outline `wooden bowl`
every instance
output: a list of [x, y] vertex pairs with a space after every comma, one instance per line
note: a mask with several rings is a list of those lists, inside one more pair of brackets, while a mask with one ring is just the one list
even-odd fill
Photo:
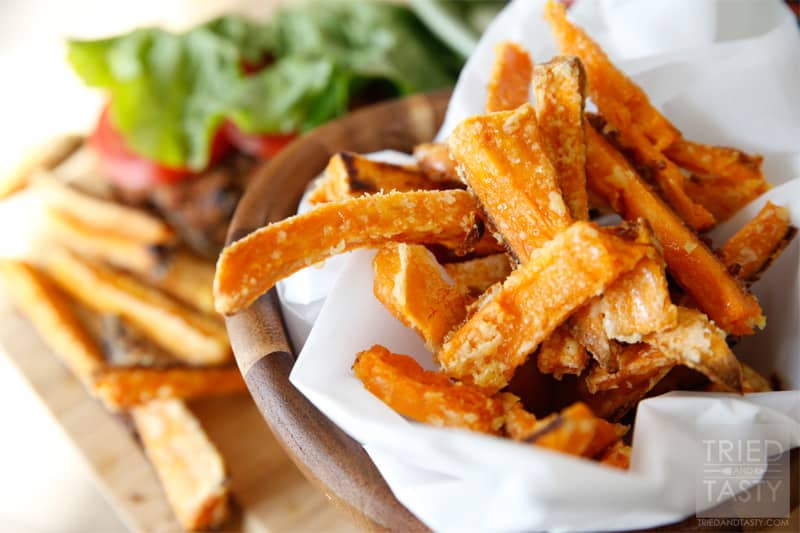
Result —
[[[282, 319], [277, 295], [274, 288], [240, 314], [225, 319], [236, 359], [251, 393], [275, 436], [304, 475], [363, 527], [374, 530], [420, 531], [428, 529], [398, 502], [361, 446], [332, 423], [287, 380], [295, 360]], [[362, 153], [391, 149], [408, 152], [418, 143], [431, 141], [443, 119], [450, 93], [443, 91], [405, 98], [365, 108], [324, 126], [301, 138], [285, 149], [279, 156], [257, 171], [238, 206], [228, 232], [228, 244], [265, 225], [294, 214], [302, 194], [308, 183], [322, 171], [333, 154], [344, 150]]]

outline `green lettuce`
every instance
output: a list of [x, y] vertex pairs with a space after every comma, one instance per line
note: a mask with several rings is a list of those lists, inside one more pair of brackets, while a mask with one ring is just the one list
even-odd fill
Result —
[[[272, 133], [304, 132], [346, 112], [355, 100], [378, 89], [383, 97], [452, 86], [461, 61], [434, 37], [407, 8], [395, 5], [351, 0], [320, 0], [278, 12], [268, 23], [258, 23], [236, 16], [225, 16], [178, 35], [156, 28], [146, 28], [105, 40], [68, 42], [68, 61], [87, 85], [108, 91], [112, 104], [109, 116], [132, 150], [150, 159], [169, 166], [185, 166], [198, 170], [207, 166], [212, 137], [222, 120], [229, 119], [245, 132]], [[268, 66], [248, 76], [242, 67], [246, 64], [257, 64], [269, 60]]]

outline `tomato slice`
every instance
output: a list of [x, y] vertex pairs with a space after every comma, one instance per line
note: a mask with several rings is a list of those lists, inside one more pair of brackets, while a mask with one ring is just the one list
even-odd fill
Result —
[[222, 128], [225, 136], [235, 148], [244, 153], [260, 159], [269, 159], [273, 157], [288, 144], [298, 136], [294, 133], [286, 134], [252, 134], [244, 132], [237, 127], [232, 121], [225, 121]]
[[[105, 176], [112, 182], [122, 188], [136, 190], [147, 189], [159, 184], [175, 184], [197, 173], [187, 167], [172, 167], [160, 164], [137, 154], [129, 148], [120, 132], [115, 129], [110, 119], [109, 106], [105, 106], [101, 114], [96, 127], [89, 138], [89, 143], [98, 154], [101, 168]], [[229, 151], [230, 145], [220, 127], [212, 143], [209, 166], [217, 161]]]

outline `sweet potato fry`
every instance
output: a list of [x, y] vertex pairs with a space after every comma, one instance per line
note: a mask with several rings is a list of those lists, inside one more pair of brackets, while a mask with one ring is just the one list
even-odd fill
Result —
[[64, 290], [86, 306], [98, 312], [116, 314], [126, 319], [148, 337], [177, 357], [192, 364], [217, 364], [230, 360], [231, 352], [224, 327], [219, 319], [190, 310], [167, 297], [155, 289], [142, 283], [131, 277], [98, 264], [82, 260], [65, 250], [54, 247], [41, 256], [41, 260], [47, 271]]
[[112, 410], [128, 409], [134, 406], [143, 404], [153, 400], [161, 400], [174, 398], [183, 399], [239, 393], [246, 391], [246, 386], [236, 365], [221, 367], [177, 367], [161, 368], [108, 366], [98, 373], [93, 384], [93, 392]]
[[419, 145], [415, 146], [413, 153], [419, 168], [430, 180], [440, 183], [449, 184], [462, 184], [456, 170], [455, 164], [450, 156], [449, 149], [445, 143], [424, 143]]
[[742, 363], [742, 393], [769, 392], [774, 389], [768, 380], [747, 364]]
[[444, 269], [458, 285], [462, 287], [470, 294], [476, 296], [484, 292], [495, 283], [502, 282], [511, 273], [512, 269], [510, 258], [505, 254], [494, 254], [488, 256], [456, 263], [448, 263], [443, 265]]
[[680, 169], [661, 152], [651, 145], [649, 140], [635, 128], [626, 131], [620, 130], [616, 132], [618, 142], [629, 149], [639, 167], [645, 169], [657, 186], [660, 193], [667, 202], [686, 223], [690, 227], [697, 231], [703, 231], [712, 228], [716, 222], [714, 216], [706, 208], [692, 200], [686, 190], [687, 181]]
[[159, 260], [158, 252], [156, 248], [124, 236], [90, 226], [61, 212], [46, 208], [43, 228], [46, 236], [61, 245], [79, 254], [107, 262], [120, 268], [135, 272], [150, 272], [155, 268]]
[[180, 400], [152, 401], [130, 411], [145, 450], [165, 490], [168, 499], [182, 527], [189, 531], [209, 529], [222, 524], [229, 516], [229, 490], [226, 469], [222, 458], [191, 411]]
[[[507, 429], [508, 433], [518, 440], [524, 441], [564, 453], [591, 458], [605, 450], [627, 433], [628, 427], [611, 423], [596, 416], [592, 412], [584, 403], [578, 402], [558, 413], [555, 413], [535, 423], [529, 432], [520, 431], [512, 426]], [[518, 420], [510, 417], [506, 425], [510, 422]]]
[[591, 409], [596, 415], [609, 420], [619, 420], [633, 408], [643, 398], [666, 377], [675, 366], [673, 361], [663, 366], [653, 365], [649, 373], [638, 376], [631, 376], [632, 380], [623, 387], [605, 390], [599, 390], [594, 394], [589, 393], [584, 382], [579, 382], [583, 388], [581, 398]]
[[512, 273], [490, 300], [450, 337], [438, 354], [439, 362], [451, 377], [470, 380], [475, 384], [497, 390], [506, 385], [517, 367], [577, 308], [594, 296], [598, 295], [621, 274], [630, 270], [652, 247], [630, 243], [600, 230], [588, 223], [578, 222], [530, 255], [530, 260]]
[[545, 10], [545, 16], [553, 30], [555, 38], [562, 54], [578, 56], [586, 70], [589, 93], [603, 115], [620, 130], [628, 130], [634, 125], [642, 131], [658, 150], [664, 150], [680, 137], [680, 132], [650, 104], [648, 97], [641, 89], [614, 66], [600, 47], [580, 28], [567, 21], [565, 7], [560, 2], [549, 0]]
[[694, 201], [699, 203], [711, 212], [717, 220], [722, 221], [727, 219], [742, 207], [770, 188], [761, 170], [762, 157], [750, 155], [733, 148], [704, 145], [680, 138], [666, 149], [665, 154], [675, 163], [695, 174], [685, 183], [686, 192]]
[[589, 356], [585, 348], [571, 335], [565, 326], [558, 328], [547, 338], [542, 342], [537, 355], [537, 363], [539, 371], [544, 374], [552, 374], [555, 379], [561, 380], [564, 374], [580, 375], [588, 363]]
[[524, 264], [531, 253], [570, 225], [572, 220], [562, 197], [555, 170], [544, 150], [533, 106], [526, 104], [514, 110], [471, 117], [459, 124], [449, 138], [448, 143], [453, 157], [463, 172], [463, 177], [478, 197], [488, 216], [514, 254]]
[[43, 273], [25, 263], [8, 260], [0, 260], [0, 282], [16, 308], [30, 321], [44, 342], [57, 356], [61, 358], [74, 374], [87, 385], [91, 382], [95, 374], [103, 365], [103, 353], [75, 314], [68, 299]]
[[548, 63], [536, 65], [533, 72], [533, 84], [536, 103], [536, 111], [542, 138], [548, 155], [555, 168], [562, 194], [570, 212], [575, 220], [588, 220], [588, 202], [585, 171], [585, 141], [583, 116], [585, 92], [585, 74], [580, 61], [575, 56], [555, 58]]
[[214, 285], [215, 307], [219, 313], [230, 314], [240, 311], [275, 285], [277, 281], [305, 267], [319, 262], [333, 255], [362, 247], [376, 247], [391, 241], [418, 243], [430, 243], [466, 240], [475, 233], [478, 209], [474, 197], [466, 191], [451, 190], [378, 194], [322, 205], [306, 213], [275, 222], [252, 233], [224, 249], [218, 261]]
[[702, 373], [712, 381], [726, 387], [731, 391], [741, 392], [742, 388], [742, 376], [741, 365], [726, 343], [726, 334], [709, 320], [707, 316], [699, 311], [678, 306], [678, 322], [676, 327], [648, 335], [643, 340], [667, 356], [673, 358], [676, 362]]
[[598, 392], [616, 389], [632, 389], [638, 387], [643, 380], [658, 374], [663, 370], [672, 368], [677, 363], [674, 358], [663, 354], [660, 350], [646, 344], [624, 345], [618, 355], [619, 369], [615, 372], [610, 372], [599, 365], [595, 365], [588, 373], [585, 378], [586, 387], [589, 393], [594, 394]]
[[622, 440], [619, 440], [605, 451], [599, 458], [600, 462], [606, 465], [626, 470], [630, 467], [630, 458], [632, 450], [631, 446], [624, 444]]
[[213, 282], [215, 270], [213, 262], [195, 255], [189, 252], [180, 250], [169, 253], [146, 277], [147, 281], [166, 293], [206, 314], [214, 314], [213, 287]]
[[401, 243], [390, 243], [380, 249], [373, 260], [374, 282], [374, 294], [394, 316], [421, 336], [429, 350], [435, 353], [440, 349], [446, 335], [465, 320], [468, 298], [464, 292], [446, 273], [430, 251], [421, 245], [412, 245]]
[[455, 383], [442, 373], [424, 370], [412, 357], [392, 353], [384, 347], [376, 345], [368, 350], [359, 353], [353, 366], [354, 372], [368, 390], [401, 415], [435, 426], [458, 427], [486, 433], [498, 434], [504, 422], [504, 405], [502, 396], [493, 397], [483, 388], [463, 383]]
[[416, 168], [372, 160], [366, 157], [349, 152], [340, 152], [332, 157], [325, 171], [325, 175], [309, 196], [309, 202], [314, 204], [341, 201], [366, 194], [395, 191], [404, 192], [419, 190], [430, 190], [443, 188], [442, 185], [427, 178], [421, 171]]
[[720, 257], [723, 263], [740, 279], [748, 283], [758, 280], [759, 276], [780, 253], [784, 250], [796, 233], [796, 228], [790, 226], [789, 214], [786, 208], [767, 202], [760, 212], [725, 243], [720, 252]]
[[646, 219], [649, 223], [663, 248], [663, 254], [672, 275], [695, 300], [700, 308], [724, 330], [733, 334], [752, 334], [755, 328], [764, 327], [765, 320], [755, 297], [748, 293], [729, 273], [720, 261], [644, 183], [627, 162], [599, 133], [589, 125], [585, 128], [587, 139], [587, 183], [592, 190], [605, 200], [626, 220]]
[[623, 275], [599, 297], [580, 309], [571, 319], [574, 333], [579, 339], [592, 353], [601, 365], [610, 370], [616, 370], [614, 340], [629, 343], [640, 342], [643, 335], [673, 327], [677, 320], [677, 309], [671, 302], [663, 266], [656, 259], [644, 258], [635, 269]]
[[491, 77], [487, 87], [488, 94], [486, 108], [487, 112], [503, 111], [512, 110], [530, 101], [530, 87], [533, 70], [533, 63], [528, 53], [517, 44], [510, 42], [503, 42], [495, 46], [495, 58], [492, 69]]
[[168, 243], [174, 239], [174, 232], [164, 221], [142, 210], [126, 206], [114, 201], [94, 197], [68, 185], [50, 173], [41, 171], [32, 176], [32, 183], [42, 194], [46, 205], [67, 216], [83, 227], [92, 229], [101, 234], [111, 234], [124, 237], [129, 241], [152, 245]]

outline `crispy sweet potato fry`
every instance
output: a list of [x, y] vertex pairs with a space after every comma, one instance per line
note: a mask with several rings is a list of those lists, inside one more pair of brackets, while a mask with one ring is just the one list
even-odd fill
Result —
[[428, 349], [435, 353], [440, 349], [446, 335], [465, 320], [468, 299], [464, 291], [449, 277], [430, 252], [423, 245], [412, 245], [401, 243], [390, 243], [379, 250], [373, 261], [374, 281], [373, 287], [376, 298], [399, 320], [416, 331], [423, 339]]
[[594, 394], [598, 392], [616, 389], [632, 389], [638, 387], [645, 378], [659, 374], [661, 370], [673, 367], [676, 363], [675, 358], [663, 354], [660, 350], [646, 344], [625, 345], [619, 353], [619, 369], [615, 372], [610, 372], [599, 365], [595, 365], [588, 373], [585, 378], [586, 387], [589, 393]]
[[424, 143], [419, 145], [415, 146], [413, 153], [419, 168], [430, 180], [441, 183], [448, 184], [462, 184], [456, 170], [455, 164], [450, 156], [449, 147], [444, 143]]
[[159, 289], [202, 312], [209, 314], [215, 314], [213, 296], [213, 282], [215, 270], [213, 262], [195, 255], [189, 252], [177, 250], [171, 253], [153, 270], [149, 272], [146, 279]]
[[72, 219], [84, 227], [93, 229], [102, 234], [110, 233], [141, 244], [162, 244], [172, 241], [175, 236], [173, 231], [164, 221], [142, 210], [126, 206], [114, 201], [94, 197], [69, 186], [50, 173], [41, 171], [34, 174], [32, 181], [34, 185], [42, 194], [47, 205]]
[[740, 392], [742, 388], [742, 376], [741, 365], [725, 342], [726, 334], [712, 323], [705, 314], [697, 310], [679, 307], [677, 327], [647, 335], [643, 340], [677, 362], [702, 373], [714, 382], [724, 386], [730, 390]]
[[571, 215], [578, 220], [588, 220], [588, 202], [585, 172], [585, 142], [583, 113], [585, 92], [585, 75], [581, 62], [575, 56], [555, 58], [548, 63], [536, 65], [533, 74], [533, 84], [536, 103], [536, 112], [545, 149], [556, 170], [559, 185]]
[[605, 451], [599, 458], [600, 462], [606, 465], [626, 470], [630, 467], [630, 458], [632, 450], [631, 446], [624, 444], [622, 440], [619, 440]]
[[73, 373], [87, 385], [92, 381], [94, 375], [103, 365], [103, 353], [75, 314], [67, 298], [43, 273], [25, 263], [8, 260], [0, 260], [0, 282], [13, 303], [35, 328], [44, 342], [56, 355], [60, 357]]
[[592, 412], [584, 403], [578, 402], [558, 413], [555, 413], [533, 424], [532, 430], [527, 432], [513, 427], [508, 427], [510, 422], [516, 422], [518, 418], [509, 418], [507, 422], [507, 431], [513, 438], [569, 454], [591, 458], [602, 452], [627, 433], [628, 427], [611, 423], [596, 416]]
[[627, 130], [620, 130], [616, 132], [618, 142], [630, 150], [637, 164], [648, 171], [662, 196], [675, 211], [689, 226], [697, 231], [703, 231], [712, 228], [716, 222], [714, 216], [702, 205], [695, 202], [686, 192], [686, 179], [680, 169], [661, 152], [654, 147], [646, 137], [635, 128]]
[[547, 338], [542, 342], [537, 355], [537, 363], [539, 371], [544, 374], [552, 374], [555, 379], [561, 380], [564, 374], [581, 375], [589, 360], [589, 356], [584, 346], [571, 335], [565, 326], [558, 328]]
[[115, 233], [85, 225], [84, 223], [65, 214], [48, 208], [45, 212], [43, 229], [48, 238], [69, 249], [84, 256], [105, 261], [117, 267], [136, 272], [150, 272], [157, 266], [159, 258], [157, 250], [146, 244]]
[[416, 168], [372, 160], [366, 157], [349, 152], [341, 152], [331, 157], [323, 178], [309, 196], [309, 202], [314, 204], [341, 201], [366, 194], [395, 191], [404, 192], [418, 190], [430, 190], [443, 188], [440, 184], [428, 179], [421, 171]]
[[733, 334], [752, 334], [755, 328], [764, 327], [765, 320], [755, 297], [750, 294], [732, 277], [720, 261], [644, 183], [617, 151], [589, 125], [585, 128], [587, 139], [587, 181], [590, 188], [609, 203], [618, 213], [628, 220], [643, 218], [648, 221], [663, 248], [663, 254], [672, 275], [692, 296], [704, 312], [726, 331]]
[[165, 490], [168, 499], [182, 527], [190, 531], [208, 529], [219, 525], [227, 519], [229, 512], [229, 497], [228, 478], [223, 460], [216, 448], [205, 433], [198, 421], [181, 400], [152, 401], [130, 410], [138, 434]]
[[484, 292], [491, 286], [504, 280], [511, 273], [512, 269], [510, 258], [505, 254], [494, 254], [488, 256], [456, 263], [448, 263], [443, 266], [445, 270], [457, 284], [464, 288], [469, 293], [476, 296]]
[[666, 149], [665, 153], [675, 163], [692, 172], [694, 176], [685, 184], [687, 192], [692, 199], [705, 207], [720, 221], [727, 219], [742, 207], [770, 188], [761, 170], [762, 157], [749, 155], [733, 148], [704, 145], [680, 138]]
[[768, 380], [747, 364], [742, 363], [742, 393], [765, 392], [769, 392], [774, 389]]
[[493, 63], [491, 77], [487, 89], [488, 94], [486, 108], [487, 112], [503, 111], [512, 110], [529, 101], [530, 87], [533, 70], [533, 63], [528, 53], [517, 44], [510, 42], [503, 42], [495, 45], [495, 59]]
[[450, 136], [448, 142], [452, 155], [463, 172], [463, 177], [478, 197], [492, 222], [518, 259], [524, 263], [531, 253], [568, 226], [572, 221], [560, 191], [555, 170], [544, 150], [533, 106], [526, 104], [515, 110], [468, 118], [459, 125]]
[[586, 383], [582, 381], [580, 385], [584, 387], [582, 391], [581, 398], [597, 416], [610, 420], [619, 420], [667, 376], [674, 367], [674, 361], [663, 366], [653, 365], [649, 373], [638, 376], [631, 376], [632, 380], [623, 387], [605, 390], [599, 390], [594, 394], [589, 393], [586, 387]]
[[600, 230], [588, 223], [577, 222], [531, 255], [530, 260], [511, 274], [492, 298], [449, 338], [438, 355], [439, 362], [450, 376], [460, 379], [468, 379], [476, 384], [496, 390], [506, 385], [517, 367], [577, 308], [594, 296], [598, 295], [621, 274], [631, 269], [652, 247], [630, 243]]
[[680, 132], [650, 104], [648, 97], [641, 89], [614, 66], [600, 47], [580, 28], [570, 23], [566, 17], [566, 10], [562, 3], [550, 0], [545, 8], [545, 17], [550, 24], [559, 47], [562, 54], [579, 56], [586, 70], [589, 92], [592, 99], [606, 118], [619, 129], [628, 130], [634, 124], [642, 131], [658, 150], [664, 150], [680, 137]]
[[493, 397], [484, 388], [462, 383], [455, 383], [442, 373], [424, 370], [412, 357], [392, 353], [382, 346], [375, 345], [368, 350], [359, 353], [353, 366], [354, 373], [369, 391], [400, 414], [421, 422], [437, 426], [458, 427], [486, 433], [499, 433], [504, 421], [504, 402], [501, 396]]
[[131, 277], [98, 264], [83, 261], [68, 251], [53, 247], [41, 256], [41, 260], [47, 271], [64, 290], [88, 307], [101, 312], [121, 315], [156, 343], [184, 361], [195, 364], [216, 364], [228, 361], [232, 356], [224, 327], [219, 319], [193, 311], [177, 303], [156, 290]]
[[786, 208], [767, 202], [760, 212], [725, 243], [720, 252], [720, 257], [723, 263], [740, 279], [749, 283], [756, 281], [760, 275], [783, 250], [789, 243], [796, 233], [796, 229], [790, 226], [789, 214]]
[[246, 386], [236, 365], [221, 367], [179, 367], [159, 368], [137, 367], [107, 367], [97, 374], [93, 384], [93, 392], [112, 410], [127, 409], [153, 400], [174, 398], [183, 399], [239, 393], [246, 391]]
[[324, 204], [306, 213], [275, 222], [252, 233], [224, 249], [218, 261], [214, 285], [215, 307], [219, 313], [230, 314], [240, 311], [271, 288], [279, 280], [303, 268], [337, 254], [361, 247], [376, 247], [391, 241], [418, 243], [449, 242], [468, 239], [477, 226], [477, 205], [473, 196], [466, 191], [453, 190], [379, 194], [352, 199], [342, 202]]

